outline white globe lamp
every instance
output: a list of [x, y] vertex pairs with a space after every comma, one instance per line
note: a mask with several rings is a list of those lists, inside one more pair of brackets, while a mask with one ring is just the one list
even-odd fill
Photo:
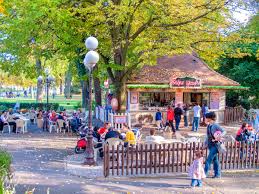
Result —
[[99, 54], [95, 51], [92, 50], [90, 51], [85, 55], [84, 62], [85, 67], [92, 69], [96, 64], [99, 60]]
[[98, 46], [98, 41], [95, 37], [91, 36], [87, 38], [85, 42], [85, 45], [87, 49], [91, 50], [95, 50]]

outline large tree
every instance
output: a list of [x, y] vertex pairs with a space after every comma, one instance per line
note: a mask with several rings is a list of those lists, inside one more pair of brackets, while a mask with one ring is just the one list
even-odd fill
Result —
[[258, 38], [259, 30], [259, 15], [254, 16], [244, 28], [240, 30], [240, 34], [244, 37], [249, 38], [250, 42], [246, 43], [240, 42], [236, 42], [228, 45], [225, 55], [222, 55], [218, 62], [220, 66], [219, 67], [218, 71], [234, 80], [238, 81], [242, 86], [249, 87], [249, 90], [241, 91], [234, 91], [228, 92], [227, 99], [227, 104], [230, 106], [234, 106], [238, 104], [241, 104], [247, 108], [249, 108], [249, 99], [252, 99], [253, 105], [255, 107], [259, 107], [259, 47]]
[[[46, 52], [46, 57], [51, 57], [53, 54], [65, 57], [70, 61], [76, 61], [82, 65], [82, 60], [81, 56], [86, 53], [84, 42], [85, 37], [92, 35], [96, 36], [100, 43], [98, 50], [102, 59], [99, 65], [98, 71], [105, 69], [115, 88], [115, 93], [121, 105], [125, 102], [125, 82], [132, 72], [146, 64], [151, 65], [155, 64], [157, 57], [182, 53], [190, 52], [194, 49], [201, 52], [204, 57], [213, 58], [222, 53], [220, 43], [240, 38], [234, 32], [232, 36], [226, 36], [224, 31], [234, 24], [230, 21], [232, 17], [230, 11], [233, 7], [233, 3], [239, 6], [242, 1], [234, 0], [166, 0], [161, 1], [153, 0], [81, 0], [77, 1], [65, 0], [36, 0], [32, 2], [28, 0], [21, 1], [17, 0], [7, 0], [5, 4], [8, 15], [8, 19], [4, 21], [6, 30], [7, 40], [12, 41], [11, 37], [17, 33], [20, 34], [19, 39], [24, 39], [18, 42], [26, 49], [29, 47], [28, 42], [29, 37], [35, 37], [41, 52], [41, 56]], [[9, 24], [15, 28], [10, 28]]]
[[[96, 1], [90, 0], [88, 1], [73, 2], [68, 5], [63, 5], [65, 9], [73, 7], [71, 11], [76, 20], [80, 19], [83, 23], [79, 30], [97, 36], [100, 42], [100, 46], [99, 51], [106, 67], [107, 72], [115, 87], [115, 93], [121, 105], [125, 100], [125, 83], [128, 77], [137, 69], [146, 64], [152, 65], [156, 63], [157, 57], [182, 53], [191, 52], [193, 48], [204, 53], [202, 54], [214, 57], [220, 54], [220, 48], [219, 43], [233, 40], [231, 36], [224, 36], [224, 29], [227, 29], [232, 24], [230, 10], [232, 1], [213, 0], [209, 1], [203, 0], [166, 0], [162, 1], [150, 0], [124, 0]], [[233, 33], [235, 38], [239, 37]]]

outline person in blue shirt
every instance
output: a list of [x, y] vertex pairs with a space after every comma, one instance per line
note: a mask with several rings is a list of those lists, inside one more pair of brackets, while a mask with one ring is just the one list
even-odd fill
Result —
[[205, 119], [206, 117], [205, 116], [209, 111], [208, 107], [206, 103], [204, 103], [202, 107], [202, 110], [203, 122], [201, 123], [205, 124]]
[[163, 128], [162, 123], [162, 113], [158, 108], [155, 116], [155, 118], [156, 124], [159, 130], [161, 130]]

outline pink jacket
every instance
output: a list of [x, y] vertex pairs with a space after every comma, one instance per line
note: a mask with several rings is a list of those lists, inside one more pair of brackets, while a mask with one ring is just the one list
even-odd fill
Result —
[[189, 169], [188, 175], [191, 177], [189, 178], [201, 180], [202, 178], [206, 178], [206, 177], [203, 166], [203, 156], [202, 158], [194, 160], [192, 164]]

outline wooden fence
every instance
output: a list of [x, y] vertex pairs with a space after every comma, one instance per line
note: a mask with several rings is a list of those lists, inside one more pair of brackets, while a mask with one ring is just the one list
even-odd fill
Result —
[[244, 109], [241, 107], [227, 107], [224, 112], [224, 123], [227, 124], [238, 122], [241, 122], [243, 120], [244, 114]]
[[[129, 147], [125, 147], [121, 145], [114, 146], [104, 145], [104, 176], [114, 175], [118, 176], [131, 175], [165, 173], [184, 172], [188, 172], [188, 167], [193, 162], [195, 155], [194, 156], [195, 151], [201, 149], [204, 143], [174, 143], [170, 144], [138, 144], [135, 148]], [[259, 168], [259, 142], [251, 144], [237, 144], [234, 142], [226, 142], [227, 152], [224, 154], [219, 154], [219, 160], [221, 165], [221, 169], [236, 169]], [[208, 150], [205, 150], [204, 156], [204, 163], [208, 154]]]

